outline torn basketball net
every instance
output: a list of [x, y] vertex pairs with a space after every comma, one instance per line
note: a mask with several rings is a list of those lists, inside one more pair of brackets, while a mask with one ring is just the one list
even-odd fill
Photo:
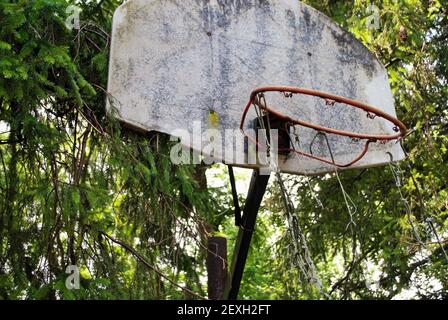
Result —
[[[350, 167], [359, 161], [365, 156], [369, 149], [370, 144], [375, 143], [386, 143], [393, 140], [397, 141], [406, 135], [407, 129], [405, 125], [396, 118], [374, 107], [358, 101], [324, 92], [308, 89], [284, 86], [261, 87], [253, 91], [243, 113], [240, 126], [241, 131], [249, 140], [260, 148], [270, 150], [270, 145], [269, 141], [264, 145], [257, 138], [252, 136], [244, 129], [248, 112], [253, 106], [257, 115], [258, 129], [266, 130], [268, 133], [273, 129], [280, 129], [288, 141], [286, 148], [284, 144], [279, 143], [277, 150], [279, 154], [296, 154], [300, 155], [342, 168]], [[267, 105], [266, 93], [278, 92], [285, 98], [292, 98], [296, 95], [306, 95], [320, 98], [324, 100], [326, 106], [333, 106], [336, 104], [343, 104], [366, 112], [367, 118], [372, 120], [378, 117], [387, 120], [392, 125], [393, 134], [373, 134], [352, 132], [328, 127], [298, 119], [294, 119]], [[355, 142], [365, 141], [361, 151], [355, 158], [347, 163], [340, 163], [336, 161], [327, 135], [335, 135], [349, 138]], [[299, 137], [296, 132], [296, 126], [300, 126], [315, 130], [315, 134], [309, 146], [309, 151], [299, 150], [296, 147], [294, 141], [299, 142]], [[316, 155], [313, 151], [313, 146], [316, 140], [319, 136], [323, 137], [330, 156], [328, 158]], [[277, 125], [272, 127], [273, 119]], [[271, 140], [268, 135], [267, 140]]]

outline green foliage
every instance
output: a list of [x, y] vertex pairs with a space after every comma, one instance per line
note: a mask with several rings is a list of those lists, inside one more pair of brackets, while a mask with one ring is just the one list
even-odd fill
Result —
[[[446, 68], [447, 64], [446, 37], [448, 32], [446, 9], [440, 1], [378, 1], [381, 24], [378, 30], [366, 28], [366, 19], [372, 13], [367, 10], [372, 1], [306, 1], [311, 5], [328, 14], [353, 33], [380, 58], [387, 68], [396, 101], [398, 115], [412, 130], [403, 142], [408, 158], [400, 164], [403, 176], [401, 185], [397, 186], [390, 166], [340, 173], [342, 183], [357, 207], [353, 225], [349, 224], [350, 218], [341, 193], [334, 191], [340, 189], [335, 175], [310, 179], [311, 186], [307, 186], [307, 178], [290, 177], [290, 184], [298, 206], [297, 213], [300, 220], [326, 293], [330, 293], [333, 298], [385, 298], [402, 297], [408, 291], [414, 298], [445, 298], [448, 287], [447, 259], [441, 247], [447, 252], [447, 206], [446, 175], [448, 170], [447, 161], [447, 77]], [[290, 298], [324, 298], [305, 281], [300, 273], [294, 274], [294, 268], [285, 264], [281, 282]], [[282, 210], [275, 205], [281, 202], [279, 192], [274, 189], [268, 202], [275, 206], [268, 211], [275, 212]], [[279, 242], [278, 253], [287, 255], [288, 238]], [[379, 282], [376, 287], [368, 284], [374, 281], [368, 269], [374, 269]], [[274, 220], [280, 229], [286, 222]], [[296, 279], [295, 285], [290, 284], [291, 279]], [[322, 208], [316, 200], [316, 196], [322, 203]]]
[[[159, 275], [147, 269], [125, 250], [104, 237], [103, 232], [137, 248], [144, 259], [176, 282], [183, 281], [189, 289], [204, 294], [198, 275], [203, 269], [203, 253], [189, 252], [184, 247], [195, 248], [204, 241], [205, 231], [196, 227], [210, 212], [207, 190], [201, 189], [194, 178], [194, 167], [174, 167], [169, 160], [170, 139], [162, 135], [141, 135], [125, 130], [105, 113], [106, 87], [111, 14], [119, 1], [102, 1], [101, 5], [91, 1], [77, 2], [82, 7], [81, 30], [69, 30], [65, 25], [67, 2], [62, 0], [10, 1], [1, 0], [0, 5], [0, 118], [2, 131], [0, 140], [0, 299], [50, 299], [175, 298], [190, 297], [176, 287], [162, 281]], [[67, 290], [65, 267], [72, 264], [80, 267], [81, 290]]]
[[[69, 2], [62, 0], [0, 1], [0, 299], [168, 299], [195, 298], [190, 291], [205, 297], [205, 272], [206, 241], [209, 234], [227, 235], [231, 250], [236, 234], [233, 218], [231, 193], [225, 171], [218, 166], [216, 177], [223, 185], [207, 187], [204, 167], [174, 166], [169, 161], [170, 142], [168, 137], [157, 133], [139, 134], [128, 130], [106, 115], [105, 108], [108, 59], [112, 13], [120, 1], [76, 1], [82, 9], [80, 30], [69, 30], [65, 24]], [[441, 1], [400, 0], [378, 2], [382, 24], [378, 30], [366, 28], [368, 1], [320, 1], [308, 0], [309, 4], [325, 13], [349, 30], [377, 55], [387, 67], [399, 117], [413, 130], [403, 142], [409, 157], [400, 164], [403, 172], [402, 186], [397, 188], [390, 166], [340, 173], [342, 183], [357, 207], [352, 225], [335, 175], [313, 178], [287, 176], [287, 182], [297, 206], [296, 212], [325, 293], [336, 299], [364, 298], [369, 299], [402, 297], [408, 290], [414, 298], [439, 298], [448, 296], [447, 262], [440, 244], [447, 250], [448, 191], [446, 186], [448, 147], [447, 90], [448, 50], [446, 45], [448, 30], [446, 4]], [[273, 183], [261, 211], [241, 290], [241, 297], [265, 299], [316, 299], [325, 298], [297, 268], [290, 249], [293, 241], [287, 227], [279, 189]], [[69, 265], [80, 266], [81, 290], [67, 290], [65, 268]], [[139, 258], [110, 237], [135, 249]]]

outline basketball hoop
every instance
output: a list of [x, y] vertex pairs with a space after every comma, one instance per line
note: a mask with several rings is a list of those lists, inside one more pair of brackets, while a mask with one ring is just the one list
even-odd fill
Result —
[[[279, 148], [278, 152], [292, 152], [313, 159], [342, 168], [349, 167], [361, 160], [367, 154], [370, 143], [385, 143], [389, 141], [401, 139], [406, 134], [407, 130], [406, 126], [400, 121], [394, 117], [376, 108], [358, 101], [328, 93], [315, 90], [285, 86], [260, 87], [252, 92], [249, 101], [244, 109], [240, 125], [240, 129], [247, 138], [261, 148], [266, 147], [261, 144], [244, 130], [244, 126], [247, 114], [251, 106], [257, 107], [268, 115], [272, 115], [277, 121], [280, 120], [284, 122], [287, 131], [288, 127], [298, 125], [313, 129], [317, 131], [316, 137], [312, 140], [314, 141], [319, 134], [324, 135], [331, 155], [331, 160], [326, 159], [312, 154], [312, 151], [308, 152], [296, 150], [294, 147], [290, 148]], [[283, 94], [287, 98], [291, 98], [295, 94], [299, 94], [318, 97], [325, 100], [326, 105], [333, 106], [337, 103], [344, 104], [367, 112], [367, 118], [373, 119], [377, 117], [382, 118], [390, 122], [393, 126], [392, 129], [397, 133], [389, 135], [367, 134], [341, 130], [327, 127], [311, 123], [298, 119], [294, 119], [279, 112], [267, 106], [265, 95], [268, 92], [278, 92]], [[356, 141], [361, 140], [366, 140], [363, 150], [355, 159], [348, 163], [344, 164], [336, 163], [333, 157], [328, 139], [325, 134], [332, 134], [351, 138]]]

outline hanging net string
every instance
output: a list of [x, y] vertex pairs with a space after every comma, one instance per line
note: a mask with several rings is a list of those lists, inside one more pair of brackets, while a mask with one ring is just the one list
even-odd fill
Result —
[[341, 180], [337, 169], [335, 169], [335, 174], [339, 184], [344, 200], [347, 210], [349, 214], [350, 221], [348, 223], [346, 227], [346, 231], [349, 227], [356, 228], [357, 226], [354, 220], [354, 217], [357, 212], [357, 207], [353, 200], [352, 199], [346, 191], [343, 185]]
[[397, 189], [399, 193], [400, 199], [404, 206], [407, 218], [410, 225], [413, 233], [417, 242], [424, 248], [426, 248], [426, 244], [422, 240], [418, 229], [415, 223], [418, 223], [418, 221], [414, 221], [415, 218], [413, 216], [411, 207], [408, 201], [404, 195], [402, 191], [404, 176], [399, 163], [391, 161], [389, 165], [390, 170], [394, 178]]
[[[269, 112], [264, 111], [260, 105], [267, 108], [267, 104], [265, 98], [262, 93], [258, 98], [257, 103], [254, 103], [254, 108], [256, 112], [258, 118], [262, 120], [260, 125], [263, 130], [266, 130], [266, 127], [267, 127], [268, 132], [271, 132], [269, 117]], [[310, 179], [308, 171], [304, 166], [303, 171], [305, 172], [305, 176], [307, 177], [306, 181], [311, 195], [318, 205], [323, 209], [324, 207], [322, 203], [319, 198], [318, 199], [313, 190], [310, 182], [311, 178]], [[296, 126], [292, 126], [293, 130], [294, 130], [295, 140], [300, 149], [300, 141], [298, 135], [296, 131]], [[271, 147], [266, 135], [266, 131], [265, 132], [265, 138], [267, 145], [267, 154], [270, 155]], [[293, 149], [295, 150], [294, 142], [290, 134], [289, 130], [286, 130], [287, 135], [291, 143]], [[264, 124], [263, 112], [265, 113], [267, 118], [267, 125]], [[302, 155], [299, 153], [295, 153], [299, 156]], [[273, 171], [277, 172], [278, 170], [277, 168]]]
[[[335, 167], [334, 171], [343, 196], [344, 200], [349, 216], [349, 221], [346, 227], [346, 232], [349, 227], [351, 229], [353, 236], [353, 248], [352, 246], [353, 259], [357, 258], [356, 257], [356, 230], [357, 226], [354, 220], [354, 217], [357, 211], [357, 207], [356, 205], [345, 189], [340, 178], [337, 167]], [[329, 154], [331, 158], [331, 162], [335, 164], [334, 153], [331, 148], [326, 132], [317, 132], [311, 144], [312, 144], [318, 135], [322, 135], [325, 139]], [[333, 101], [329, 103], [335, 103]]]
[[[275, 161], [270, 161], [273, 168], [276, 174], [277, 181], [279, 185], [288, 223], [288, 231], [290, 234], [292, 240], [293, 254], [292, 254], [294, 266], [298, 268], [309, 284], [317, 287], [321, 295], [331, 300], [331, 296], [324, 292], [322, 282], [317, 274], [317, 270], [311, 256], [306, 239], [296, 215], [294, 205], [287, 191], [283, 180], [276, 164]], [[256, 105], [255, 108], [260, 124], [261, 129], [263, 130], [268, 152], [267, 155], [269, 159], [275, 159], [269, 154], [273, 151], [270, 144], [270, 139], [268, 139], [267, 132], [271, 132], [269, 119], [269, 115]], [[267, 123], [264, 123], [264, 115], [266, 115]]]
[[[342, 182], [339, 175], [338, 168], [335, 166], [334, 170], [341, 192], [342, 193], [349, 217], [349, 221], [346, 227], [346, 232], [350, 228], [352, 235], [353, 242], [352, 243], [352, 264], [357, 259], [356, 242], [357, 229], [357, 225], [354, 219], [355, 215], [357, 211], [357, 207], [356, 205], [350, 196], [346, 191]], [[332, 163], [335, 163], [333, 152], [326, 133], [324, 132], [318, 132], [315, 138], [320, 134], [324, 136], [326, 143], [327, 148], [331, 158]]]
[[315, 285], [321, 294], [331, 300], [331, 296], [324, 292], [322, 282], [318, 276], [316, 267], [312, 259], [304, 233], [300, 226], [297, 216], [294, 213], [295, 209], [284, 184], [281, 175], [277, 170], [276, 174], [277, 180], [280, 188], [283, 201], [288, 222], [288, 230], [293, 241], [293, 256], [296, 260], [295, 267], [296, 265], [311, 285]]
[[[268, 132], [271, 132], [269, 116], [269, 112], [266, 112], [267, 106], [266, 100], [264, 94], [259, 94], [253, 104], [256, 113], [258, 118], [262, 120], [260, 123], [260, 127], [265, 131], [267, 126]], [[316, 196], [312, 189], [310, 181], [311, 179], [305, 167], [303, 169], [307, 178], [307, 184], [311, 195], [321, 208], [324, 208], [322, 202]], [[291, 137], [289, 130], [285, 130], [290, 141], [293, 149], [295, 151], [294, 141], [298, 144], [300, 149], [300, 141], [296, 131], [296, 126], [290, 126], [294, 129], [295, 140]], [[267, 154], [270, 155], [271, 147], [266, 135], [266, 130], [265, 133], [265, 138], [267, 146]], [[263, 115], [264, 113], [267, 118], [267, 125], [264, 124]], [[297, 152], [295, 153], [299, 156], [301, 156], [301, 153]]]
[[[338, 170], [336, 166], [334, 171], [338, 181], [347, 209], [349, 214], [350, 220], [348, 224], [347, 223], [346, 231], [349, 227], [353, 226], [355, 228], [356, 228], [356, 224], [354, 221], [354, 216], [357, 212], [357, 208], [354, 202], [346, 191], [339, 176]], [[332, 150], [326, 133], [324, 132], [317, 132], [317, 133], [314, 138], [312, 144], [318, 135], [322, 135], [325, 139], [326, 143], [332, 163], [336, 163], [333, 154], [334, 154]]]
[[[306, 270], [304, 266], [299, 267], [304, 275], [309, 279], [310, 283], [315, 283], [321, 292], [322, 290], [322, 283], [315, 272], [316, 268], [311, 259], [307, 245], [306, 240], [298, 223], [297, 218], [294, 214], [294, 206], [289, 196], [277, 167], [275, 169], [276, 175], [278, 180], [288, 219], [291, 235], [295, 239], [299, 239], [306, 244], [302, 247], [305, 249], [304, 255], [305, 261], [309, 267]], [[353, 244], [352, 248], [353, 262], [357, 257], [356, 249], [356, 230], [357, 226], [354, 217], [357, 211], [357, 208], [354, 202], [346, 191], [339, 176], [337, 168], [335, 166], [335, 173], [344, 198], [345, 203], [349, 214], [349, 222], [346, 229], [350, 228], [353, 235]], [[254, 103], [254, 108], [260, 122], [260, 126], [265, 134], [265, 140], [267, 145], [268, 155], [272, 150], [266, 132], [271, 132], [268, 109], [266, 105], [266, 100], [264, 94], [259, 94]], [[331, 147], [326, 132], [319, 131], [315, 134], [324, 136], [331, 159], [331, 163], [335, 165], [335, 161]], [[292, 124], [293, 132], [295, 139], [300, 149], [300, 140], [296, 130], [296, 126]], [[308, 179], [308, 185], [312, 195], [323, 209], [322, 202], [315, 196]], [[288, 129], [287, 131], [293, 150], [296, 151], [292, 138]], [[296, 253], [300, 249], [300, 245], [294, 247]], [[299, 156], [305, 156], [300, 152], [294, 152]], [[265, 117], [267, 123], [265, 126], [264, 122]], [[299, 263], [303, 259], [298, 259]]]
[[[404, 174], [398, 162], [391, 161], [389, 164], [390, 169], [394, 178], [396, 186], [400, 195], [400, 199], [405, 207], [406, 213], [407, 218], [410, 224], [416, 240], [422, 248], [427, 248], [426, 244], [421, 238], [419, 230], [417, 225], [419, 221], [414, 221], [415, 219], [412, 213], [411, 207], [408, 201], [404, 195], [402, 191], [404, 178]], [[430, 232], [433, 233], [438, 245], [440, 248], [448, 264], [448, 255], [435, 227], [432, 219], [433, 218], [429, 217], [425, 219], [429, 227]], [[409, 165], [408, 163], [409, 168], [411, 168]]]
[[428, 224], [430, 228], [430, 229], [434, 234], [436, 238], [436, 240], [441, 250], [442, 251], [447, 262], [448, 264], [448, 256], [443, 244], [442, 243], [439, 236], [433, 223], [433, 219], [429, 217], [429, 218], [425, 219]]
[[357, 206], [349, 195], [346, 191], [343, 185], [341, 180], [337, 169], [335, 169], [335, 174], [339, 184], [344, 200], [349, 216], [349, 221], [346, 227], [346, 232], [350, 228], [352, 235], [352, 258], [351, 265], [358, 259], [358, 254], [356, 245], [357, 233], [357, 225], [354, 218], [357, 211]]
[[[321, 209], [325, 209], [322, 203], [318, 197], [316, 195], [311, 185], [311, 178], [307, 169], [306, 169], [304, 165], [301, 169], [303, 170], [304, 174], [307, 179], [306, 180], [307, 185], [310, 192], [311, 197], [314, 199]], [[301, 144], [299, 136], [297, 130], [296, 126], [291, 126], [293, 129], [294, 140], [293, 140], [289, 131], [290, 130], [286, 130], [287, 135], [291, 143], [293, 149], [295, 150], [296, 152], [294, 143], [296, 143], [299, 149], [300, 149], [300, 144]], [[296, 155], [305, 159], [305, 157], [299, 153], [295, 152]]]
[[[357, 226], [354, 218], [357, 211], [357, 206], [349, 195], [346, 191], [343, 185], [338, 172], [337, 167], [335, 167], [335, 174], [342, 193], [347, 210], [349, 214], [349, 221], [346, 227], [346, 232], [349, 227], [351, 229], [353, 241], [352, 248], [352, 263], [355, 261], [358, 255], [356, 249], [356, 242]], [[326, 143], [332, 162], [335, 163], [334, 159], [333, 152], [325, 132], [318, 132], [314, 139], [320, 134], [324, 136]], [[300, 149], [300, 141], [297, 134], [296, 128], [297, 127], [293, 126], [293, 133], [298, 144]], [[308, 179], [308, 182], [312, 196], [314, 196], [317, 200], [321, 207], [323, 208], [321, 201], [316, 197], [312, 191]]]
[[[260, 118], [262, 121], [261, 127], [270, 129], [269, 113], [272, 113], [277, 118], [285, 120], [285, 130], [292, 146], [289, 150], [298, 156], [312, 158], [334, 166], [336, 177], [342, 193], [349, 216], [349, 221], [346, 227], [346, 231], [350, 228], [353, 240], [352, 247], [352, 257], [354, 262], [357, 257], [357, 226], [355, 220], [355, 216], [357, 212], [357, 206], [345, 189], [339, 176], [338, 167], [344, 167], [351, 166], [362, 158], [368, 150], [369, 143], [383, 141], [387, 141], [400, 138], [405, 133], [407, 129], [401, 122], [377, 109], [352, 100], [323, 93], [311, 90], [287, 87], [274, 87], [272, 88], [264, 88], [253, 91], [256, 93], [252, 100], [252, 104], [256, 111], [258, 117], [265, 114], [267, 119], [267, 125], [264, 125], [264, 118]], [[389, 136], [368, 135], [351, 132], [342, 131], [308, 123], [300, 120], [295, 120], [280, 114], [268, 106], [266, 100], [265, 93], [269, 91], [280, 91], [285, 98], [292, 98], [295, 93], [317, 96], [325, 99], [326, 106], [333, 106], [337, 103], [344, 103], [363, 110], [367, 112], [367, 118], [372, 119], [380, 116], [394, 124], [393, 128], [396, 134]], [[344, 165], [338, 164], [334, 157], [334, 153], [332, 149], [328, 138], [328, 134], [334, 134], [352, 138], [352, 140], [357, 141], [362, 139], [366, 140], [365, 146], [361, 154], [349, 163]], [[297, 127], [303, 127], [314, 129], [316, 133], [310, 144], [310, 149], [309, 153], [297, 150], [295, 144], [300, 149], [300, 140], [297, 131]], [[323, 137], [330, 157], [330, 159], [326, 159], [313, 155], [312, 147], [316, 140], [319, 136]], [[319, 205], [323, 208], [321, 201], [315, 195], [308, 180], [308, 184], [311, 194]], [[293, 129], [293, 134], [295, 139], [292, 139], [289, 128]], [[267, 150], [272, 150], [268, 144]]]
[[[430, 230], [434, 235], [439, 246], [444, 255], [447, 262], [448, 262], [448, 255], [442, 242], [433, 223], [434, 222], [432, 217], [428, 217], [426, 220], [430, 228]], [[403, 145], [403, 139], [402, 139], [398, 141], [400, 144], [407, 158], [409, 159], [408, 153]], [[410, 161], [404, 161], [407, 166], [410, 172], [412, 172], [412, 168], [409, 162]], [[412, 176], [411, 176], [417, 189], [418, 191], [418, 187], [417, 183]], [[423, 201], [423, 207], [427, 207]], [[404, 176], [402, 172], [401, 174], [403, 176]]]

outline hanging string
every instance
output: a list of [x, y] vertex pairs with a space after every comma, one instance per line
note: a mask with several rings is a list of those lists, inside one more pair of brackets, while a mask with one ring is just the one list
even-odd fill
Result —
[[[356, 243], [356, 234], [357, 225], [354, 218], [357, 211], [357, 206], [347, 192], [346, 192], [339, 175], [337, 167], [335, 167], [335, 174], [342, 193], [347, 210], [349, 214], [349, 221], [347, 225], [345, 231], [349, 228], [351, 229], [353, 239], [352, 250], [353, 261], [357, 258]], [[334, 165], [335, 161], [331, 147], [326, 132], [317, 132], [310, 146], [311, 151], [311, 146], [314, 142], [318, 135], [322, 135], [324, 136], [331, 160]]]
[[[309, 284], [316, 286], [320, 293], [320, 294], [331, 300], [331, 296], [324, 292], [322, 282], [317, 274], [317, 270], [311, 256], [304, 233], [301, 228], [297, 216], [294, 214], [295, 210], [294, 205], [288, 193], [278, 168], [278, 167], [274, 160], [271, 164], [276, 175], [277, 181], [279, 185], [282, 199], [284, 203], [285, 211], [288, 223], [288, 230], [291, 235], [295, 261], [293, 260], [294, 265], [299, 268], [299, 270], [309, 282]], [[266, 115], [267, 125], [264, 124], [264, 119], [259, 115], [263, 115], [261, 108], [257, 111], [257, 105], [255, 104], [256, 113], [260, 120], [260, 127], [264, 130], [266, 144], [269, 151], [267, 155], [270, 159], [272, 158], [270, 154], [271, 150], [270, 140], [268, 140], [266, 128], [270, 134], [271, 132], [270, 122], [268, 112]], [[263, 103], [266, 104], [266, 102], [263, 96]], [[260, 98], [259, 103], [262, 103]]]
[[[354, 202], [345, 190], [345, 189], [340, 179], [337, 168], [335, 168], [335, 173], [341, 190], [343, 195], [344, 199], [350, 218], [350, 220], [346, 228], [347, 229], [353, 225], [356, 229], [356, 224], [354, 220], [354, 216], [357, 212], [357, 208]], [[308, 179], [308, 183], [312, 197], [317, 201], [321, 208], [324, 208], [320, 200], [314, 194], [311, 189], [311, 186]], [[332, 162], [335, 162], [332, 151], [327, 138], [326, 138], [327, 146], [329, 150]], [[300, 147], [300, 141], [296, 132], [296, 127], [294, 126], [293, 134], [295, 135], [295, 140], [298, 144], [299, 149]], [[319, 133], [319, 131], [316, 135], [316, 137]], [[326, 135], [325, 133], [320, 133]], [[293, 140], [290, 138], [291, 142]], [[306, 173], [306, 169], [304, 168], [304, 169]], [[293, 147], [295, 149], [294, 144]]]
[[354, 217], [357, 212], [357, 206], [347, 192], [346, 192], [341, 180], [337, 169], [335, 169], [335, 173], [346, 205], [350, 220], [346, 227], [346, 231], [349, 227], [353, 227], [355, 230], [357, 226], [355, 220], [354, 222]]
[[322, 282], [317, 274], [317, 270], [311, 256], [303, 230], [301, 228], [297, 217], [294, 213], [295, 209], [284, 183], [280, 173], [277, 170], [276, 175], [278, 183], [279, 184], [289, 226], [289, 231], [293, 240], [294, 250], [294, 256], [299, 259], [297, 265], [302, 273], [308, 280], [309, 283], [316, 286], [321, 294], [331, 300], [331, 296], [324, 292]]
[[[402, 170], [398, 162], [394, 163], [393, 162], [392, 154], [388, 153], [391, 159], [389, 164], [397, 186], [401, 199], [405, 206], [407, 213], [408, 219], [418, 242], [422, 247], [426, 248], [426, 244], [422, 241], [418, 231], [415, 227], [412, 221], [412, 213], [411, 208], [407, 200], [403, 195], [401, 190], [402, 188], [402, 181], [404, 181], [404, 175]], [[446, 260], [448, 263], [448, 255], [442, 243], [435, 227], [433, 223], [433, 219], [429, 216], [426, 220], [429, 226], [431, 232], [433, 233], [440, 248], [443, 253]], [[408, 158], [408, 154], [403, 144], [403, 139], [401, 139], [397, 142], [399, 142], [401, 147], [407, 158]], [[406, 164], [410, 172], [412, 172], [412, 168], [407, 160]], [[408, 134], [408, 135], [414, 131], [411, 130]]]
[[[318, 197], [316, 195], [311, 185], [311, 178], [308, 171], [305, 167], [300, 168], [302, 169], [306, 178], [306, 182], [311, 196], [321, 209], [325, 209], [322, 203]], [[300, 149], [300, 140], [296, 130], [297, 130], [296, 126], [293, 126], [293, 134], [295, 138], [295, 140], [293, 141], [290, 134], [289, 130], [286, 131], [292, 146], [293, 150], [296, 151], [294, 143], [294, 141], [296, 142], [299, 149]], [[296, 152], [293, 154], [295, 154], [299, 157], [303, 157], [304, 161], [305, 160], [304, 156]]]
[[[389, 166], [395, 181], [401, 200], [405, 207], [407, 217], [417, 241], [423, 248], [427, 248], [427, 244], [423, 242], [421, 238], [420, 233], [414, 222], [411, 207], [407, 199], [403, 194], [402, 190], [404, 178], [403, 172], [398, 162], [390, 162]], [[448, 255], [441, 241], [433, 222], [433, 218], [429, 217], [425, 220], [429, 227], [430, 231], [434, 234], [436, 241], [444, 256], [446, 261], [448, 262]]]
[[[357, 255], [356, 250], [356, 230], [357, 226], [354, 219], [355, 215], [357, 211], [357, 206], [347, 192], [346, 192], [339, 175], [337, 167], [335, 167], [335, 174], [337, 178], [346, 206], [347, 210], [349, 214], [349, 221], [345, 229], [351, 228], [352, 233], [353, 237], [353, 244], [352, 249], [353, 259], [355, 259]], [[311, 144], [313, 144], [315, 140], [318, 135], [323, 135], [325, 139], [328, 150], [333, 164], [335, 163], [335, 161], [331, 147], [326, 132], [317, 132]], [[311, 145], [310, 148], [311, 150]]]
[[431, 230], [434, 234], [436, 238], [436, 240], [440, 248], [443, 253], [446, 260], [448, 263], [448, 256], [446, 251], [441, 241], [439, 236], [433, 223], [433, 219], [430, 217], [426, 219], [426, 221], [430, 227]]
[[[357, 258], [356, 243], [356, 233], [357, 225], [355, 221], [355, 215], [357, 212], [357, 206], [349, 195], [346, 191], [339, 176], [337, 168], [335, 168], [335, 174], [337, 178], [344, 200], [346, 206], [349, 214], [349, 221], [346, 227], [346, 231], [349, 227], [351, 229], [353, 240], [352, 251], [353, 261]], [[312, 144], [318, 135], [323, 135], [325, 139], [326, 143], [331, 159], [332, 163], [335, 163], [335, 161], [331, 147], [326, 132], [318, 132], [317, 133], [312, 142]], [[311, 194], [317, 201], [323, 209], [321, 201], [315, 196], [308, 179], [308, 186], [310, 190]], [[295, 140], [298, 144], [299, 149], [300, 147], [300, 140], [297, 134], [295, 125], [294, 127], [293, 133], [295, 136]], [[287, 132], [291, 143], [294, 150], [295, 150], [294, 143], [288, 131]], [[265, 104], [267, 103], [263, 95], [263, 100]], [[281, 176], [280, 178], [278, 173], [278, 180], [281, 181]], [[286, 193], [286, 189], [281, 192]], [[269, 127], [269, 120], [268, 125]]]
[[403, 184], [404, 178], [403, 172], [398, 162], [389, 162], [389, 167], [395, 181], [395, 184], [399, 193], [400, 199], [404, 206], [407, 218], [415, 237], [416, 241], [424, 248], [426, 248], [426, 244], [421, 240], [420, 233], [415, 225], [411, 207], [408, 201], [404, 195], [402, 191]]

